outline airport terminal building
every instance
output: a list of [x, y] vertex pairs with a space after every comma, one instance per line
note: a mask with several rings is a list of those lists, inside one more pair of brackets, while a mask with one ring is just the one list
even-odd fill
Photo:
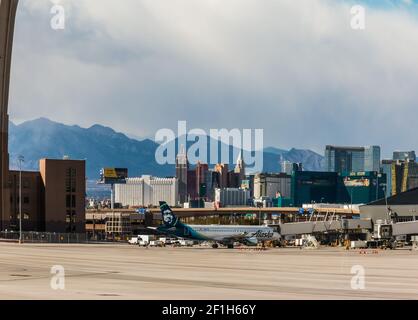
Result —
[[418, 188], [415, 188], [399, 194], [386, 199], [381, 199], [362, 206], [360, 206], [360, 212], [361, 218], [369, 218], [375, 221], [380, 219], [383, 220], [388, 219], [388, 212], [389, 208], [393, 213], [396, 213], [397, 218], [397, 222], [404, 222], [418, 220]]

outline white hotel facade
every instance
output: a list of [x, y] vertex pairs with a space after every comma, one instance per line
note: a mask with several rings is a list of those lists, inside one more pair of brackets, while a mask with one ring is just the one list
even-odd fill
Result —
[[126, 184], [115, 184], [115, 202], [120, 203], [124, 206], [158, 206], [160, 201], [166, 201], [170, 206], [174, 206], [178, 204], [178, 180], [175, 178], [165, 178], [153, 177], [148, 175], [144, 175], [141, 177], [126, 179]]

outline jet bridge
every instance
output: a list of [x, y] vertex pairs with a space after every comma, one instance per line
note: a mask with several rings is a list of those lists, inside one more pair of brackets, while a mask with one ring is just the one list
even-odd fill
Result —
[[418, 221], [409, 221], [407, 222], [401, 222], [393, 223], [392, 226], [392, 234], [393, 236], [406, 235], [418, 235]]
[[310, 221], [283, 223], [278, 225], [278, 232], [283, 236], [297, 235], [308, 234], [323, 233], [338, 232], [344, 233], [357, 232], [363, 230], [372, 230], [373, 227], [371, 219], [352, 219], [342, 218], [334, 214], [330, 215], [328, 213], [325, 217], [321, 217], [312, 215], [309, 220]]

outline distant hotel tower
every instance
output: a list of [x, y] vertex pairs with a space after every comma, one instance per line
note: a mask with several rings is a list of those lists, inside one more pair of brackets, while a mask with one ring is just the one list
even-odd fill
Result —
[[185, 203], [187, 200], [187, 189], [188, 169], [189, 165], [187, 157], [187, 154], [184, 146], [182, 145], [180, 149], [180, 151], [176, 158], [176, 177], [178, 180], [178, 185], [179, 199], [180, 203]]
[[380, 172], [380, 155], [381, 151], [379, 146], [352, 147], [336, 146], [327, 145], [325, 151], [325, 163], [326, 171], [331, 172], [337, 172], [343, 174], [343, 173], [371, 171]]
[[236, 165], [234, 171], [234, 173], [238, 175], [239, 177], [239, 187], [244, 179], [245, 181], [245, 165], [242, 154], [242, 150], [239, 154]]
[[12, 53], [13, 37], [15, 17], [18, 1], [16, 0], [1, 0], [0, 3], [0, 83], [0, 144], [1, 148], [0, 167], [0, 192], [1, 228], [2, 230], [5, 219], [9, 219], [9, 210], [10, 206], [8, 182], [9, 178], [9, 164], [8, 141], [8, 122], [9, 124], [8, 111], [9, 85], [10, 79], [10, 70]]

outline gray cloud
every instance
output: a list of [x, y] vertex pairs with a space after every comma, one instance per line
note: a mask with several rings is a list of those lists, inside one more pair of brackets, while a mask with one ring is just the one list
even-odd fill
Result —
[[162, 127], [176, 128], [177, 120], [187, 120], [189, 127], [214, 128], [265, 128], [265, 144], [286, 148], [296, 146], [322, 151], [325, 144], [382, 144], [385, 155], [398, 148], [417, 149], [415, 120], [418, 115], [418, 65], [415, 60], [418, 55], [418, 20], [414, 15], [402, 10], [367, 9], [367, 30], [356, 31], [350, 30], [350, 6], [344, 2], [321, 0], [197, 0], [141, 0], [61, 0], [67, 12], [67, 22], [65, 31], [54, 31], [49, 27], [51, 2], [47, 0], [21, 0], [16, 29], [10, 107], [11, 118], [21, 120], [44, 116], [60, 121], [88, 126], [94, 123], [109, 125], [120, 131], [142, 136], [151, 136]]

